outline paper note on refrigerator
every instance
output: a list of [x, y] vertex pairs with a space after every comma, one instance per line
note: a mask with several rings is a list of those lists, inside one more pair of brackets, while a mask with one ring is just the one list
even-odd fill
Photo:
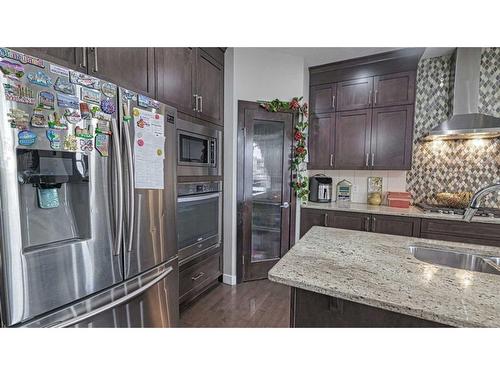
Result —
[[165, 153], [164, 120], [164, 116], [140, 109], [134, 108], [133, 112], [134, 140], [134, 152], [135, 188], [140, 189], [164, 189], [164, 163]]

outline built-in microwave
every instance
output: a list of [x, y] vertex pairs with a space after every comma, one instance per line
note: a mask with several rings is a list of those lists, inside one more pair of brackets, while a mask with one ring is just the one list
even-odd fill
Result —
[[208, 125], [201, 125], [180, 119], [178, 119], [177, 126], [177, 176], [221, 176], [221, 160], [220, 149], [222, 134], [220, 130]]

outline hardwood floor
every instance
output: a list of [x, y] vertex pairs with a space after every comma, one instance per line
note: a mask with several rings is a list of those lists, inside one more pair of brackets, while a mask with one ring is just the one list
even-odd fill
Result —
[[240, 327], [262, 327], [269, 328], [289, 326], [290, 288], [267, 280], [259, 280], [231, 286], [224, 284], [220, 284], [181, 313], [181, 327], [217, 327], [221, 328]]

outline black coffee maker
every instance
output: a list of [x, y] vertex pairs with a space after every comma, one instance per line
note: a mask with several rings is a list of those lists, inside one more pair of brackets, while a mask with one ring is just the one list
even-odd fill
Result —
[[318, 174], [309, 178], [309, 189], [310, 187], [309, 201], [313, 202], [326, 203], [331, 202], [332, 188], [332, 178], [326, 176], [322, 174]]

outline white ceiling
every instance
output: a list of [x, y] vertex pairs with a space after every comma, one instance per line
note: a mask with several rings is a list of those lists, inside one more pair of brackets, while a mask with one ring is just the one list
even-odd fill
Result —
[[[389, 51], [399, 49], [405, 47], [280, 47], [271, 49], [287, 54], [303, 57], [307, 67], [355, 58]], [[426, 48], [423, 57], [434, 57], [453, 53], [454, 47], [433, 47], [431, 48]]]

